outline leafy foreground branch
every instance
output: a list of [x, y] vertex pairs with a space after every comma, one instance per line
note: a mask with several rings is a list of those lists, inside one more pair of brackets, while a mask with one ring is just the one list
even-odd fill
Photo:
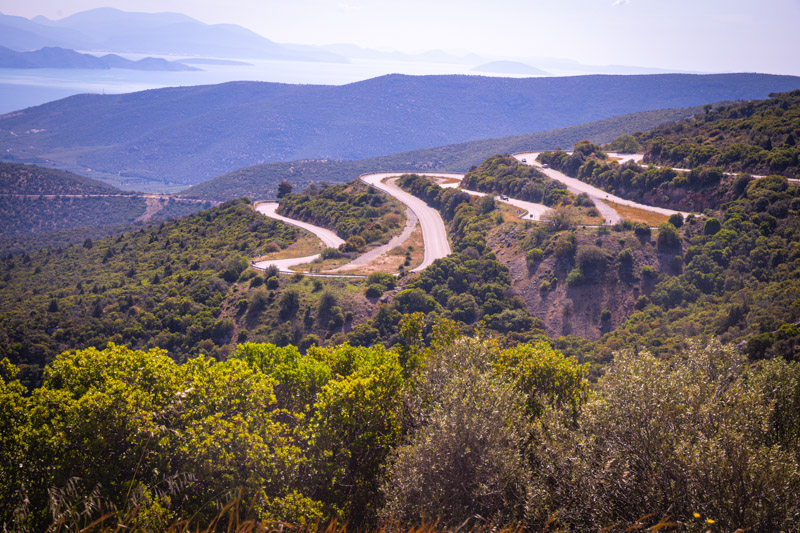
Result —
[[583, 368], [543, 343], [503, 350], [491, 338], [458, 336], [455, 323], [443, 320], [436, 324], [430, 348], [421, 345], [422, 315], [406, 315], [400, 330], [409, 342], [394, 350], [343, 345], [300, 352], [267, 344], [242, 344], [225, 363], [200, 356], [178, 365], [161, 350], [137, 351], [120, 346], [63, 353], [46, 369], [42, 387], [29, 392], [15, 379], [15, 368], [4, 361], [0, 369], [0, 510], [5, 529], [19, 531], [150, 531], [381, 530], [386, 531], [524, 528], [528, 529], [595, 530], [614, 525], [694, 531], [709, 527], [771, 531], [797, 529], [800, 512], [800, 365], [777, 359], [751, 364], [733, 350], [711, 343], [662, 360], [646, 354], [620, 353], [592, 392]]

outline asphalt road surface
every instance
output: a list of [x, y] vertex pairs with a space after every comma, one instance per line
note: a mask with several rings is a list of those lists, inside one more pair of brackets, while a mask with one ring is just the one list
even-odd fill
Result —
[[[607, 220], [611, 217], [616, 217], [615, 223], [622, 220], [612, 208], [602, 202], [605, 200], [627, 206], [668, 216], [680, 212], [684, 217], [690, 214], [686, 212], [681, 212], [669, 209], [646, 205], [624, 199], [564, 174], [556, 170], [542, 168], [540, 163], [535, 160], [539, 152], [513, 154], [519, 160], [526, 159], [526, 164], [535, 166], [547, 176], [566, 185], [568, 190], [575, 194], [586, 193], [594, 202], [603, 218]], [[629, 157], [634, 160], [636, 153]]]
[[[430, 207], [422, 200], [403, 190], [392, 182], [389, 178], [398, 177], [406, 173], [399, 172], [365, 174], [360, 177], [362, 181], [396, 198], [414, 212], [421, 224], [424, 246], [424, 257], [422, 263], [410, 271], [419, 272], [431, 265], [435, 260], [450, 255], [451, 250], [444, 222], [437, 210]], [[462, 174], [438, 173], [421, 173], [415, 172], [414, 174], [425, 176], [441, 176], [447, 178], [458, 178]]]

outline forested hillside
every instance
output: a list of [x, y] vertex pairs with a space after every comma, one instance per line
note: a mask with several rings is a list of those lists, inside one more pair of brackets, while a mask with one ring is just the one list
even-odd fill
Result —
[[364, 173], [380, 171], [441, 171], [464, 172], [494, 154], [527, 151], [533, 149], [552, 149], [570, 146], [583, 139], [590, 139], [598, 143], [609, 142], [629, 131], [647, 130], [656, 126], [688, 117], [703, 110], [699, 107], [645, 111], [559, 129], [508, 137], [475, 141], [353, 161], [305, 160], [282, 163], [268, 163], [240, 169], [209, 180], [182, 191], [183, 196], [198, 198], [207, 198], [224, 201], [243, 196], [261, 199], [275, 198], [278, 183], [284, 179], [290, 181], [298, 191], [312, 184], [349, 182]]
[[747, 172], [753, 174], [779, 174], [791, 178], [800, 178], [800, 148], [797, 137], [800, 130], [800, 90], [788, 93], [770, 95], [771, 99], [721, 107], [715, 109], [707, 108], [705, 113], [689, 120], [658, 128], [637, 136], [639, 141], [647, 147], [645, 161], [679, 168], [720, 167], [729, 172]]
[[0, 163], [0, 194], [5, 195], [13, 194], [36, 195], [67, 195], [124, 194], [122, 191], [103, 182], [72, 173], [30, 165]]
[[[388, 531], [516, 528], [525, 530], [794, 531], [800, 527], [800, 218], [800, 186], [779, 174], [762, 178], [728, 172], [747, 168], [745, 156], [719, 168], [697, 166], [688, 172], [657, 166], [621, 165], [599, 145], [584, 139], [571, 154], [556, 150], [540, 155], [550, 166], [627, 197], [703, 213], [666, 216], [620, 206], [623, 223], [590, 227], [583, 217], [584, 200], [507, 155], [492, 155], [467, 173], [468, 186], [545, 202], [554, 209], [539, 222], [523, 221], [505, 204], [407, 173], [397, 183], [441, 212], [454, 253], [417, 274], [378, 273], [354, 281], [248, 269], [249, 258], [309, 255], [321, 247], [299, 229], [262, 217], [245, 198], [148, 229], [0, 259], [0, 410], [0, 521], [10, 530], [177, 530], [333, 528]], [[788, 145], [795, 93], [739, 104], [650, 132], [631, 132], [610, 146], [667, 146], [665, 132], [691, 126], [689, 145], [718, 149], [763, 139]], [[283, 194], [282, 212], [327, 225], [349, 239], [378, 242], [396, 229], [397, 204], [358, 182]], [[704, 138], [706, 121], [721, 132]]]
[[398, 201], [359, 181], [344, 185], [338, 185], [321, 188], [312, 185], [306, 188], [302, 193], [288, 194], [281, 199], [278, 210], [279, 214], [331, 229], [347, 242], [347, 247], [356, 251], [369, 244], [388, 241], [391, 234], [399, 232], [405, 217], [405, 208]]
[[270, 340], [283, 345], [290, 343], [318, 344], [330, 332], [337, 332], [366, 303], [359, 288], [352, 288], [346, 283], [331, 282], [324, 291], [321, 284], [299, 278], [278, 280], [276, 271], [260, 275], [247, 268], [250, 257], [289, 247], [304, 232], [258, 215], [247, 202], [237, 201], [188, 217], [98, 241], [86, 240], [83, 244], [26, 254], [1, 260], [2, 275], [0, 302], [2, 329], [0, 354], [21, 367], [27, 383], [37, 383], [43, 366], [62, 350], [94, 346], [103, 347], [110, 341], [133, 347], [157, 347], [167, 349], [176, 361], [201, 353], [224, 358], [234, 344], [248, 339]]
[[550, 130], [640, 111], [701, 105], [716, 101], [763, 98], [772, 92], [798, 89], [800, 78], [757, 74], [672, 75], [586, 76], [523, 79], [470, 76], [414, 76], [390, 75], [341, 86], [290, 85], [271, 83], [235, 82], [211, 86], [166, 88], [121, 95], [80, 95], [0, 116], [0, 141], [6, 149], [3, 158], [19, 162], [46, 158], [50, 165], [117, 179], [120, 175], [192, 185], [239, 168], [260, 163], [309, 159], [358, 159], [469, 141]]
[[210, 202], [194, 201], [164, 197], [149, 197], [122, 191], [102, 182], [72, 173], [30, 165], [0, 163], [0, 252], [19, 253], [43, 248], [63, 246], [124, 231], [152, 220], [174, 218], [193, 213], [210, 206]]

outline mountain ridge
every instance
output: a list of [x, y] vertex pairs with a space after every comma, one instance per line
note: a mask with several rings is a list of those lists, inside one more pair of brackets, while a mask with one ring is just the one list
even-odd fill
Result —
[[296, 50], [274, 42], [240, 26], [225, 24], [208, 25], [188, 16], [177, 13], [153, 13], [127, 12], [112, 8], [98, 8], [85, 11], [57, 20], [52, 20], [41, 17], [30, 19], [0, 14], [0, 45], [19, 50], [52, 46], [84, 50], [173, 55], [200, 55], [305, 61], [347, 62], [347, 58], [326, 50]]
[[359, 159], [442, 145], [549, 130], [640, 111], [699, 105], [714, 101], [762, 98], [771, 92], [800, 88], [799, 77], [751, 74], [696, 75], [674, 74], [666, 75], [618, 76], [599, 75], [556, 78], [499, 78], [475, 76], [420, 76], [388, 75], [342, 86], [298, 85], [257, 82], [233, 82], [217, 85], [160, 89], [120, 95], [81, 95], [0, 116], [0, 143], [6, 146], [5, 160], [36, 162], [102, 177], [124, 175], [190, 185], [256, 163], [308, 159]]
[[108, 54], [100, 57], [89, 54], [82, 54], [73, 50], [59, 47], [44, 47], [36, 51], [18, 52], [6, 47], [0, 46], [0, 68], [34, 69], [41, 68], [72, 69], [107, 69], [116, 68], [136, 70], [161, 71], [197, 71], [201, 69], [173, 61], [168, 61], [162, 58], [146, 57], [135, 61], [127, 59], [115, 54]]

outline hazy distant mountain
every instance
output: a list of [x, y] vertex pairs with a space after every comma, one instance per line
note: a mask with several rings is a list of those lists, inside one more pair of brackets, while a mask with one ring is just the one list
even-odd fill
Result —
[[347, 62], [346, 58], [325, 50], [295, 50], [276, 43], [240, 26], [225, 24], [207, 25], [183, 14], [171, 13], [140, 13], [126, 12], [111, 8], [97, 8], [57, 20], [38, 17], [32, 20], [0, 14], [0, 45], [17, 50], [29, 50], [49, 46], [95, 51], [106, 51], [132, 53], [188, 55], [219, 57], [276, 59], [306, 61]]
[[186, 59], [175, 60], [176, 63], [207, 65], [215, 65], [238, 66], [252, 66], [252, 64], [247, 62], [232, 60], [208, 58], [184, 58]]
[[135, 61], [129, 60], [113, 54], [98, 57], [88, 54], [82, 54], [75, 51], [57, 47], [46, 47], [39, 50], [28, 52], [19, 52], [0, 46], [0, 68], [18, 68], [22, 69], [37, 68], [76, 69], [106, 69], [115, 68], [154, 71], [195, 71], [200, 69], [177, 62], [172, 62], [159, 58], [148, 57]]
[[511, 61], [495, 61], [486, 63], [471, 69], [476, 72], [510, 74], [533, 75], [549, 75], [549, 73], [543, 70], [521, 62]]
[[317, 47], [301, 45], [286, 45], [297, 49], [308, 50], [321, 48], [336, 54], [353, 59], [364, 59], [390, 61], [410, 61], [434, 63], [475, 64], [486, 62], [484, 58], [472, 53], [459, 55], [442, 51], [436, 50], [416, 54], [412, 54], [396, 51], [383, 51], [365, 48], [352, 44], [342, 43]]
[[236, 82], [210, 86], [168, 88], [121, 95], [80, 95], [0, 116], [0, 145], [6, 160], [39, 162], [81, 172], [93, 171], [93, 177], [117, 173], [193, 184], [241, 167], [265, 162], [307, 159], [357, 159], [468, 141], [543, 131], [640, 111], [698, 105], [726, 100], [753, 99], [800, 87], [800, 77], [753, 74], [546, 77], [517, 79], [473, 76], [385, 76], [343, 86], [323, 86], [249, 82]]

